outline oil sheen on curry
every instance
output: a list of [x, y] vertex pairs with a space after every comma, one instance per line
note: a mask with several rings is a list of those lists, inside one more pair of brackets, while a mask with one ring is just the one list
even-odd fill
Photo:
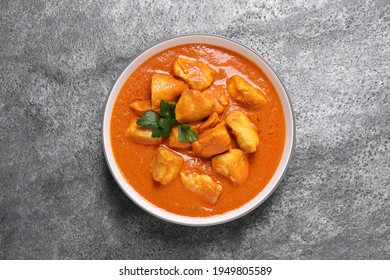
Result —
[[221, 214], [239, 207], [253, 199], [267, 184], [275, 173], [281, 158], [285, 142], [285, 122], [281, 102], [273, 86], [261, 69], [248, 59], [234, 52], [214, 46], [201, 44], [188, 44], [165, 50], [150, 58], [134, 71], [125, 83], [118, 96], [113, 109], [110, 128], [113, 154], [121, 172], [131, 186], [146, 199], [158, 207], [179, 215], [198, 217], [204, 217]]

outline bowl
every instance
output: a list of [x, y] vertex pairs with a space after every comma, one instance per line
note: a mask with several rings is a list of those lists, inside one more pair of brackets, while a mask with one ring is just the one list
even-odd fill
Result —
[[[275, 190], [280, 182], [286, 171], [290, 161], [295, 140], [295, 126], [292, 107], [287, 94], [279, 78], [268, 64], [256, 53], [244, 46], [227, 38], [211, 35], [185, 35], [178, 37], [167, 39], [152, 46], [136, 57], [124, 70], [114, 85], [108, 98], [104, 112], [103, 125], [103, 147], [106, 160], [109, 168], [115, 180], [124, 193], [134, 202], [139, 206], [151, 214], [166, 221], [178, 224], [190, 226], [207, 226], [225, 223], [234, 220], [247, 214], [263, 203]], [[257, 64], [272, 83], [278, 94], [284, 111], [286, 128], [286, 139], [282, 157], [276, 171], [271, 179], [262, 191], [257, 196], [247, 203], [238, 208], [222, 214], [208, 217], [191, 217], [174, 214], [155, 206], [139, 194], [126, 180], [122, 174], [114, 158], [111, 146], [110, 129], [110, 121], [114, 104], [117, 97], [122, 87], [130, 75], [143, 63], [151, 57], [163, 50], [185, 44], [207, 44], [225, 48], [240, 54]]]

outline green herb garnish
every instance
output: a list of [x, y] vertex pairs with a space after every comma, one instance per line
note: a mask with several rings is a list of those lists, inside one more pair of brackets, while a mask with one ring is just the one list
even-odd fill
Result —
[[153, 111], [147, 111], [142, 117], [136, 121], [137, 125], [153, 130], [157, 129], [159, 125], [158, 124], [160, 117], [158, 114]]
[[186, 143], [189, 141], [191, 142], [198, 141], [198, 137], [196, 133], [192, 130], [191, 129], [189, 125], [185, 124], [178, 126], [178, 139], [182, 142]]
[[179, 125], [179, 123], [175, 117], [175, 113], [176, 103], [174, 102], [170, 104], [161, 99], [159, 114], [153, 111], [149, 111], [139, 118], [136, 123], [140, 126], [152, 130], [152, 137], [157, 138], [162, 137], [167, 139], [170, 135], [174, 126], [178, 125], [178, 136], [179, 140], [185, 143], [189, 142], [197, 141], [198, 137], [194, 131], [190, 129], [190, 126], [186, 124]]

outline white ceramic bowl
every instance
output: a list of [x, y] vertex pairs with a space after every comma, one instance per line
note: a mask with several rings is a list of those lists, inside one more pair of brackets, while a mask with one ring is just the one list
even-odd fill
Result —
[[[217, 36], [207, 35], [186, 35], [169, 39], [159, 43], [149, 48], [133, 60], [125, 69], [116, 82], [108, 98], [104, 114], [103, 125], [103, 143], [105, 156], [110, 170], [113, 176], [120, 187], [127, 196], [142, 208], [153, 215], [167, 221], [179, 224], [191, 226], [206, 226], [219, 224], [228, 222], [243, 216], [251, 211], [264, 202], [272, 193], [277, 187], [286, 171], [291, 157], [294, 144], [295, 132], [295, 126], [292, 108], [286, 92], [281, 82], [275, 73], [267, 63], [258, 55], [244, 46], [229, 39]], [[252, 200], [238, 208], [223, 214], [203, 218], [183, 216], [168, 212], [152, 204], [133, 189], [125, 179], [121, 173], [114, 158], [111, 146], [110, 133], [110, 121], [114, 104], [119, 93], [123, 85], [130, 75], [144, 62], [154, 55], [166, 49], [180, 45], [187, 44], [195, 44], [197, 43], [213, 45], [225, 48], [236, 52], [244, 56], [259, 66], [273, 84], [280, 98], [284, 110], [286, 129], [286, 139], [282, 158], [276, 171], [272, 178], [263, 190]]]

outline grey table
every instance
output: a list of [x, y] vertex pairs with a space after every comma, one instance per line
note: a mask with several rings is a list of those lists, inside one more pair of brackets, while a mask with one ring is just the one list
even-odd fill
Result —
[[[291, 5], [283, 1], [262, 2], [256, 1], [187, 2], [139, 1], [41, 1], [1, 0], [0, 14], [0, 259], [112, 259], [116, 258], [199, 259], [235, 258], [254, 259], [390, 259], [390, 1], [319, 1], [295, 1]], [[296, 149], [286, 177], [270, 199], [246, 217], [224, 225], [205, 228], [192, 228], [170, 224], [153, 217], [139, 208], [122, 193], [110, 174], [102, 154], [101, 123], [105, 101], [114, 82], [126, 65], [141, 51], [156, 41], [183, 33], [207, 33], [226, 36], [246, 45], [260, 54], [278, 71], [291, 97], [296, 116], [297, 130]]]

